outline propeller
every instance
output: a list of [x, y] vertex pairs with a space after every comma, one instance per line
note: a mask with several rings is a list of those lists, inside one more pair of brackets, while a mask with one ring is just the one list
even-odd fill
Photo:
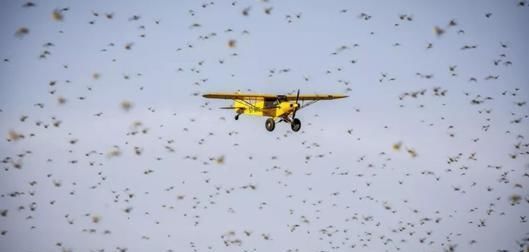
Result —
[[296, 97], [296, 105], [297, 105], [293, 112], [292, 119], [293, 121], [295, 118], [296, 113], [300, 106], [298, 102], [299, 99], [300, 89], [298, 89]]

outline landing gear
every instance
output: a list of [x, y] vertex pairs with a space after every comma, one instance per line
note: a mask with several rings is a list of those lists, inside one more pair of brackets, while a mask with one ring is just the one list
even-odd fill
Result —
[[240, 115], [241, 114], [236, 114], [234, 118], [236, 120], [238, 120]]
[[301, 123], [299, 119], [297, 118], [296, 118], [292, 121], [291, 125], [291, 129], [295, 132], [298, 132], [299, 131], [301, 127]]
[[[289, 118], [283, 117], [285, 118], [281, 118], [278, 122], [284, 122], [289, 123], [291, 124], [291, 128], [294, 132], [298, 132], [301, 128], [301, 122], [299, 119], [295, 118], [292, 120], [289, 119]], [[266, 121], [265, 126], [267, 130], [271, 132], [272, 131], [275, 129], [275, 120], [272, 118], [268, 118]]]
[[267, 130], [271, 132], [272, 131], [274, 130], [275, 126], [275, 122], [273, 118], [268, 118], [266, 121], [265, 126]]

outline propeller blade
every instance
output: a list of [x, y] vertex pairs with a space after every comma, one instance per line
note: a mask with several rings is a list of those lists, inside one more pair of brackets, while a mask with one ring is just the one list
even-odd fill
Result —
[[300, 89], [298, 89], [296, 97], [296, 107], [293, 112], [292, 119], [293, 121], [295, 118], [295, 116], [297, 111], [299, 107], [299, 103], [298, 102], [300, 93]]
[[296, 99], [296, 103], [298, 103], [300, 91], [300, 89], [298, 89]]

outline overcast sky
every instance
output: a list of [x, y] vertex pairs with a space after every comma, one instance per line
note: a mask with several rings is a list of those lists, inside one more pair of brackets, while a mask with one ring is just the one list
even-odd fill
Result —
[[[529, 73], [529, 4], [526, 0], [440, 1], [115, 1], [0, 1], [0, 132], [4, 137], [0, 143], [0, 251], [423, 251], [485, 251], [529, 249], [529, 130], [528, 123]], [[318, 102], [296, 113], [302, 124], [300, 132], [293, 133], [287, 123], [278, 123], [272, 133], [264, 128], [266, 118], [243, 115], [235, 122], [234, 111], [217, 108], [231, 105], [231, 101], [206, 100], [201, 95], [208, 92], [250, 92], [284, 94], [300, 89], [302, 94], [343, 93], [349, 98]]]

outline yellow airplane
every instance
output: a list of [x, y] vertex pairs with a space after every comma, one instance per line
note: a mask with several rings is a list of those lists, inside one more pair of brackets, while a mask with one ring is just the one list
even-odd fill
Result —
[[[226, 99], [233, 100], [233, 106], [229, 107], [223, 107], [220, 109], [234, 109], [236, 113], [235, 120], [238, 120], [241, 114], [269, 117], [266, 121], [265, 126], [268, 131], [274, 131], [276, 120], [279, 122], [291, 123], [291, 129], [295, 132], [299, 131], [301, 127], [301, 122], [296, 116], [296, 112], [300, 109], [304, 108], [321, 100], [330, 100], [344, 98], [348, 96], [342, 95], [323, 94], [309, 95], [300, 95], [299, 89], [296, 95], [279, 95], [267, 94], [231, 93], [207, 93], [202, 96], [206, 98], [217, 99]], [[300, 105], [299, 101], [303, 102]]]

